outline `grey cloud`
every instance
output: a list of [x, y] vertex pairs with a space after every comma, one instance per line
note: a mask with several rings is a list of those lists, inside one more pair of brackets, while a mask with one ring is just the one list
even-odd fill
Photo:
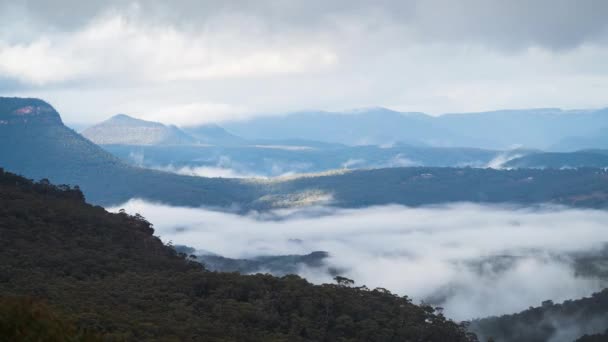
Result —
[[13, 1], [2, 0], [0, 4], [6, 22], [27, 22], [38, 27], [42, 32], [46, 29], [73, 30], [85, 25], [95, 17], [109, 13], [129, 15], [136, 20], [148, 21], [154, 24], [167, 24], [185, 29], [203, 30], [210, 25], [230, 25], [228, 18], [238, 16], [243, 20], [249, 19], [262, 24], [270, 32], [297, 30], [305, 32], [330, 31], [353, 25], [365, 30], [379, 30], [387, 28], [403, 30], [402, 38], [393, 43], [406, 44], [412, 39], [428, 42], [467, 42], [509, 49], [536, 45], [554, 49], [562, 49], [574, 47], [586, 42], [604, 43], [608, 23], [605, 19], [608, 9], [608, 2], [600, 0], [539, 0], [535, 1], [469, 0], [458, 1], [442, 0], [409, 0], [351, 1], [343, 0], [281, 1], [277, 0], [245, 1], [230, 0], [216, 1], [177, 0], [171, 2], [156, 0], [129, 2], [122, 1], [30, 0], [17, 4]]
[[43, 97], [57, 106], [68, 122], [93, 122], [118, 112], [138, 113], [143, 116], [180, 117], [179, 122], [216, 122], [245, 118], [263, 113], [282, 113], [306, 109], [340, 110], [370, 106], [382, 106], [404, 111], [420, 111], [432, 113], [539, 107], [587, 108], [606, 106], [608, 38], [605, 15], [608, 11], [608, 2], [599, 0], [548, 0], [526, 1], [476, 0], [282, 1], [278, 0], [238, 1], [150, 0], [146, 1], [0, 0], [0, 76], [4, 81], [2, 90], [9, 95]]

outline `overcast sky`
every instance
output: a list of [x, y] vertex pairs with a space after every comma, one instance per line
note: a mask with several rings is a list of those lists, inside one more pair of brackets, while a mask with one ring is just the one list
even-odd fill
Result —
[[608, 80], [608, 1], [602, 0], [396, 0], [216, 1], [184, 0], [162, 1], [0, 0], [0, 95], [41, 97], [52, 103], [68, 122], [82, 123], [99, 121], [119, 112], [172, 123], [184, 124], [245, 118], [262, 113], [276, 113], [312, 109], [339, 110], [375, 106], [382, 106], [405, 111], [422, 111], [434, 114], [507, 108], [551, 107], [574, 108], [594, 108], [607, 106]]

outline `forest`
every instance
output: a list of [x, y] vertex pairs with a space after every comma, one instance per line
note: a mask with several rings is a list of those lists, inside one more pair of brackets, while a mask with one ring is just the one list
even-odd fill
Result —
[[532, 307], [520, 313], [487, 318], [473, 321], [470, 327], [479, 337], [483, 341], [491, 337], [498, 341], [527, 341], [531, 342], [556, 341], [606, 341], [607, 329], [606, 334], [586, 334], [590, 331], [601, 331], [608, 326], [608, 288], [589, 297], [575, 300], [568, 300], [562, 303], [554, 303], [550, 300], [544, 301], [540, 307]]
[[232, 341], [476, 341], [475, 336], [466, 332], [466, 326], [447, 319], [435, 308], [425, 305], [416, 305], [406, 296], [397, 296], [382, 288], [372, 289], [354, 285], [349, 279], [337, 278], [337, 284], [313, 285], [298, 276], [290, 275], [278, 278], [266, 274], [248, 275], [211, 272], [185, 254], [178, 252], [155, 236], [152, 224], [139, 215], [130, 215], [124, 212], [112, 214], [100, 207], [86, 204], [79, 188], [53, 185], [47, 181], [35, 182], [0, 170], [0, 258], [5, 261], [0, 266], [0, 333], [9, 340], [22, 339], [39, 340], [39, 336], [55, 336], [57, 340], [88, 341], [98, 339], [106, 341], [181, 341], [185, 340]]

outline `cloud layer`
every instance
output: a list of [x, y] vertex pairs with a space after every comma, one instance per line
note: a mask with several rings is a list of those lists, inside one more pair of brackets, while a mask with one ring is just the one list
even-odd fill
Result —
[[0, 88], [10, 94], [46, 97], [63, 112], [68, 122], [91, 122], [122, 112], [173, 123], [186, 124], [241, 119], [256, 115], [306, 109], [340, 109], [378, 105], [404, 110], [418, 110], [436, 113], [504, 108], [549, 106], [578, 107], [606, 106], [604, 95], [607, 87], [608, 25], [604, 19], [608, 4], [600, 0], [492, 1], [471, 0], [456, 2], [445, 0], [373, 1], [289, 1], [265, 0], [245, 4], [241, 1], [120, 1], [0, 1], [0, 19], [3, 23], [0, 39]]
[[573, 256], [579, 253], [598, 253], [608, 240], [608, 212], [554, 208], [521, 209], [461, 204], [441, 207], [413, 208], [390, 206], [351, 210], [339, 210], [321, 207], [296, 210], [286, 210], [242, 216], [193, 208], [178, 208], [133, 200], [121, 206], [129, 212], [142, 214], [154, 223], [158, 234], [163, 240], [234, 258], [246, 258], [265, 255], [305, 254], [315, 251], [326, 251], [331, 254], [324, 269], [301, 269], [299, 274], [316, 283], [333, 282], [327, 271], [330, 267], [341, 270], [344, 275], [370, 287], [382, 287], [417, 300], [428, 300], [445, 307], [445, 314], [458, 320], [520, 311], [547, 299], [559, 301], [588, 295], [605, 285], [602, 280], [588, 276], [575, 276]]

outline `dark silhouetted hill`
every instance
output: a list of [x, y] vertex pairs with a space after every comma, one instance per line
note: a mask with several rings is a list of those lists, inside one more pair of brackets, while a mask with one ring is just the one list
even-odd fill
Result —
[[568, 300], [560, 304], [555, 304], [550, 301], [544, 301], [540, 307], [533, 307], [520, 313], [487, 318], [471, 322], [470, 329], [478, 334], [480, 341], [486, 341], [491, 337], [497, 342], [517, 342], [522, 341], [535, 342], [554, 341], [558, 342], [567, 341], [573, 341], [584, 335], [595, 335], [584, 337], [579, 341], [606, 341], [599, 338], [603, 335], [596, 335], [604, 333], [608, 326], [608, 288], [598, 293], [594, 293], [591, 297], [574, 300]]
[[[315, 286], [296, 276], [275, 277], [261, 274], [253, 276], [205, 271], [201, 265], [178, 253], [155, 236], [152, 225], [139, 215], [132, 216], [126, 213], [110, 214], [102, 208], [85, 204], [79, 190], [64, 186], [55, 186], [47, 182], [34, 183], [24, 178], [0, 170], [0, 311], [0, 328], [4, 336], [29, 336], [30, 340], [41, 340], [39, 336], [76, 339], [79, 331], [103, 337], [105, 341], [123, 340], [135, 341], [464, 341], [468, 339], [462, 327], [435, 313], [433, 307], [413, 305], [408, 298], [394, 295], [386, 291], [339, 285]], [[33, 317], [27, 313], [36, 310], [37, 302], [46, 302], [48, 306]], [[17, 327], [38, 327], [41, 331], [16, 331]], [[34, 302], [19, 300], [24, 296], [31, 298]], [[54, 319], [56, 312], [62, 319]]]

